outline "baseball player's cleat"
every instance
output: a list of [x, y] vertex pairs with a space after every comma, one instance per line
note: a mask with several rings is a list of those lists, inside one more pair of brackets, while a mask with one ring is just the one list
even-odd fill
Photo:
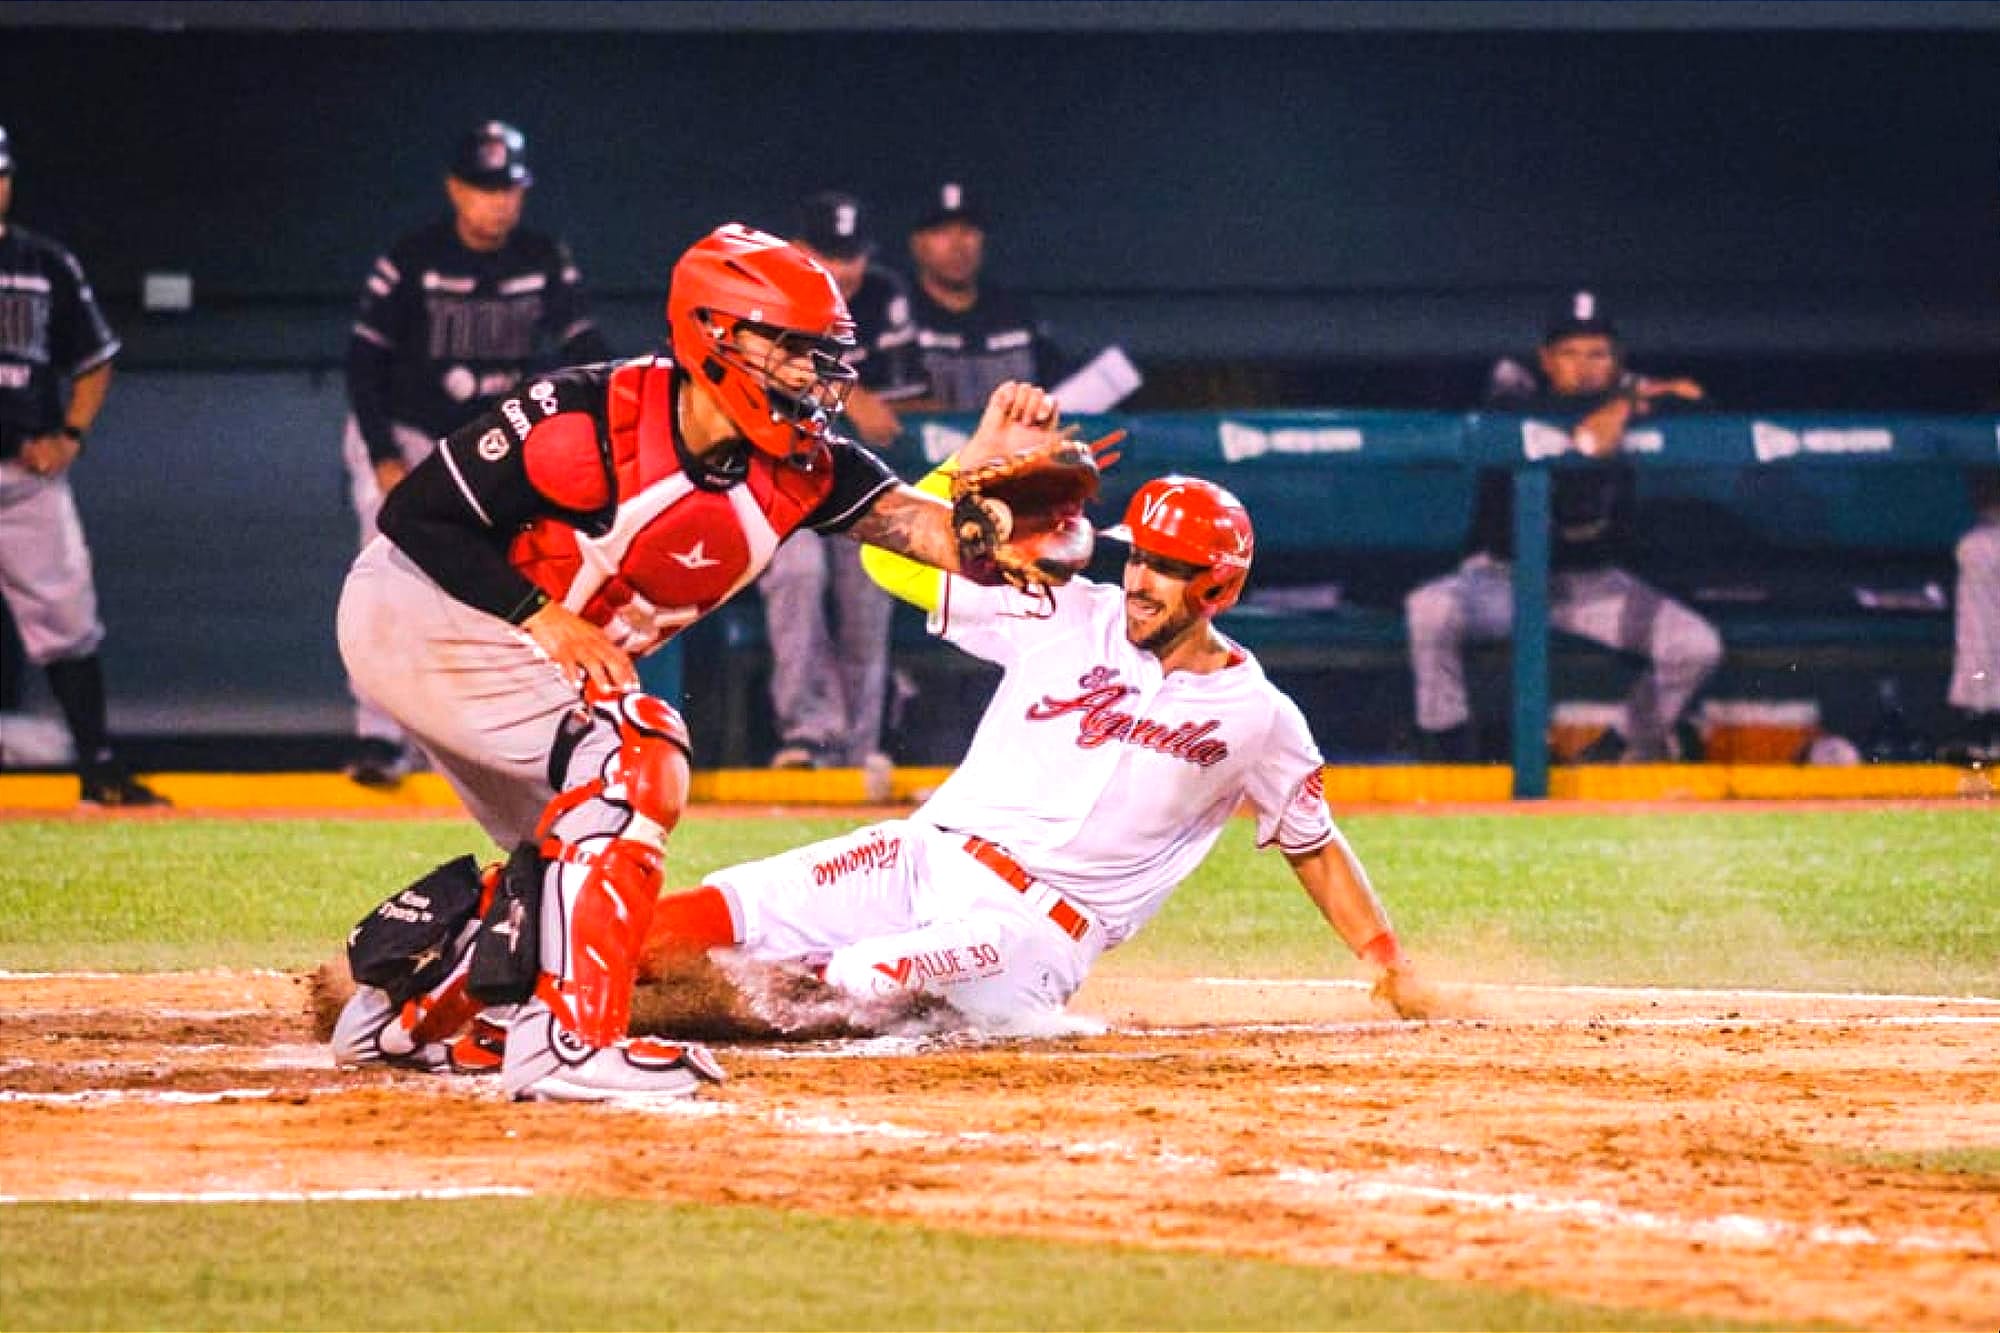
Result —
[[498, 1073], [503, 1066], [507, 1028], [480, 1016], [474, 1019], [468, 1030], [448, 1045], [449, 1068], [453, 1073], [471, 1075]]
[[511, 1099], [526, 1101], [670, 1100], [691, 1097], [706, 1084], [721, 1083], [726, 1075], [707, 1048], [690, 1044], [673, 1044], [649, 1038], [624, 1039], [609, 1046], [591, 1047], [557, 1023], [545, 1003], [532, 1002], [508, 1029], [502, 1083]]
[[374, 788], [390, 788], [396, 786], [413, 771], [413, 762], [407, 748], [385, 740], [369, 739], [361, 742], [356, 758], [344, 769], [346, 776], [359, 785]]
[[170, 801], [122, 770], [112, 769], [87, 772], [81, 776], [80, 804], [88, 807], [159, 808], [171, 806]]
[[807, 770], [821, 767], [824, 759], [824, 753], [819, 747], [805, 743], [788, 743], [774, 754], [770, 767], [779, 770]]
[[450, 1066], [450, 1048], [444, 1043], [417, 1044], [411, 1032], [420, 1012], [416, 1004], [395, 1005], [387, 993], [377, 987], [360, 985], [339, 1014], [330, 1043], [336, 1067], [354, 1068], [372, 1064], [430, 1072], [441, 1071]]

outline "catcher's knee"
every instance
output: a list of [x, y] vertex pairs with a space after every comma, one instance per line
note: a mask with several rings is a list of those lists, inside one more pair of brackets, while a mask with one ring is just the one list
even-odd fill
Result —
[[[687, 801], [690, 743], [685, 723], [678, 711], [658, 698], [638, 691], [603, 691], [593, 686], [586, 694], [586, 707], [565, 720], [550, 762], [551, 780], [559, 791], [545, 809], [536, 837], [547, 838], [567, 813], [595, 799], [619, 807], [655, 826], [660, 841], [675, 827]], [[595, 756], [595, 771], [577, 769], [579, 754]]]
[[685, 805], [688, 787], [690, 743], [685, 722], [677, 710], [654, 696], [630, 690], [599, 706], [613, 717], [619, 730], [618, 775], [632, 809], [668, 832], [677, 824]]

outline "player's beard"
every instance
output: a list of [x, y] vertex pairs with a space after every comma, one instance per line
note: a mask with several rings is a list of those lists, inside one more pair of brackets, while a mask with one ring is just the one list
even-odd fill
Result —
[[[1150, 629], [1142, 630], [1135, 624], [1131, 599], [1128, 594], [1126, 609], [1126, 633], [1129, 642], [1144, 651], [1163, 657], [1187, 635], [1200, 628], [1200, 618], [1183, 601], [1172, 609], [1161, 607], [1161, 618]], [[1143, 600], [1149, 607], [1159, 605], [1148, 598]]]

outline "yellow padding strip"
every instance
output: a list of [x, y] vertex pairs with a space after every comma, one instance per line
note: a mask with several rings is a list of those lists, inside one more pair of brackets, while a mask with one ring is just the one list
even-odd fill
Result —
[[1497, 765], [1424, 765], [1416, 766], [1330, 766], [1322, 771], [1327, 802], [1337, 811], [1347, 805], [1499, 802], [1511, 798], [1511, 768]]
[[[1613, 801], [1990, 798], [2000, 791], [1995, 775], [1942, 765], [1867, 765], [1851, 767], [1669, 764], [1655, 765], [1558, 767], [1551, 770], [1550, 795], [1558, 800]], [[146, 776], [147, 783], [181, 807], [210, 810], [414, 811], [459, 814], [457, 797], [439, 775], [420, 772], [390, 791], [364, 788], [334, 773], [223, 774], [170, 773]], [[1499, 765], [1329, 767], [1325, 771], [1326, 797], [1337, 812], [1344, 806], [1500, 803], [1511, 799], [1512, 769]], [[691, 798], [697, 805], [859, 805], [871, 803], [862, 771], [854, 769], [798, 770], [700, 770], [693, 775]], [[68, 811], [77, 807], [78, 781], [62, 774], [0, 774], [0, 812]], [[887, 798], [894, 803], [919, 803], [951, 775], [950, 767], [895, 768]]]
[[[208, 809], [436, 810], [444, 814], [462, 810], [458, 798], [443, 778], [429, 772], [412, 775], [391, 791], [363, 787], [336, 773], [296, 772], [260, 774], [172, 773], [143, 775], [146, 784], [179, 806]], [[64, 775], [0, 775], [0, 810], [70, 810], [77, 806], [79, 791], [76, 777]]]

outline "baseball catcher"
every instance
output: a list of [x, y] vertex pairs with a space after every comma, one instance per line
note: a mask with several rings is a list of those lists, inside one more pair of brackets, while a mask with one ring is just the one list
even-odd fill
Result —
[[[419, 743], [496, 844], [513, 852], [514, 872], [483, 876], [465, 859], [391, 900], [349, 953], [363, 985], [335, 1023], [335, 1060], [425, 1067], [495, 1055], [454, 1041], [482, 1004], [519, 1003], [497, 1055], [504, 1089], [518, 1100], [686, 1097], [721, 1074], [700, 1047], [628, 1038], [632, 986], [661, 887], [667, 842], [686, 805], [690, 760], [687, 728], [673, 708], [640, 693], [633, 659], [661, 646], [757, 577], [781, 542], [802, 529], [875, 544], [933, 569], [962, 570], [960, 538], [951, 503], [909, 487], [834, 428], [855, 379], [853, 319], [831, 274], [792, 244], [732, 223], [694, 244], [676, 264], [666, 307], [669, 353], [555, 372], [529, 381], [447, 437], [388, 496], [375, 538], [351, 568], [338, 611], [341, 654], [357, 686]], [[982, 459], [1057, 435], [1055, 403], [1036, 386], [1008, 383], [993, 392], [972, 445]], [[413, 944], [391, 930], [379, 954], [441, 958], [419, 977], [392, 965], [362, 978], [369, 937], [412, 914], [435, 933]], [[1009, 511], [1010, 530], [1036, 527], [1036, 500]], [[1023, 555], [1047, 580], [1063, 577], [1056, 562]]]

